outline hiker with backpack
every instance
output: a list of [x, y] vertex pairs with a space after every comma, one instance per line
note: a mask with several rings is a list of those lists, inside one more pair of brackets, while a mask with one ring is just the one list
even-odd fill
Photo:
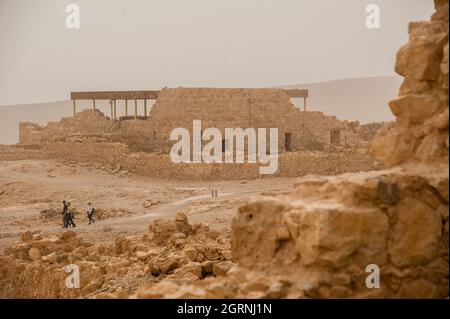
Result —
[[89, 222], [89, 224], [94, 223], [94, 217], [95, 209], [90, 201], [88, 204], [87, 215]]
[[67, 202], [68, 208], [66, 216], [67, 224], [66, 228], [71, 225], [73, 226], [71, 227], [76, 227], [75, 223], [74, 222], [75, 214], [75, 210], [73, 206], [71, 206], [71, 202]]

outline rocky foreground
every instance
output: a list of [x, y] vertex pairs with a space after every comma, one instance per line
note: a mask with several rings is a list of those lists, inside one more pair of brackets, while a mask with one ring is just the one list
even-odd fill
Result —
[[[95, 245], [85, 241], [72, 231], [44, 235], [27, 232], [22, 234], [20, 242], [6, 249], [0, 260], [0, 296], [4, 298], [66, 298], [100, 296], [113, 292], [122, 297], [127, 296], [142, 284], [152, 285], [165, 280], [199, 280], [209, 276], [217, 276], [225, 274], [232, 265], [229, 241], [228, 236], [221, 236], [203, 224], [190, 225], [185, 215], [179, 212], [174, 221], [158, 220], [150, 224], [148, 233], [141, 236], [119, 237], [111, 244]], [[69, 274], [63, 268], [70, 264], [78, 265], [80, 270], [80, 289], [66, 288], [66, 278]]]
[[[240, 207], [238, 214], [233, 218], [231, 234], [221, 234], [202, 224], [189, 225], [185, 214], [179, 213], [174, 221], [159, 219], [150, 224], [149, 231], [142, 236], [118, 237], [113, 244], [95, 245], [83, 240], [70, 231], [47, 235], [23, 233], [21, 242], [9, 247], [0, 259], [0, 273], [1, 297], [20, 297], [68, 298], [81, 297], [114, 298], [274, 298], [380, 297], [435, 298], [448, 296], [448, 172], [443, 174], [445, 167], [437, 168], [432, 172], [425, 166], [421, 169], [406, 166], [358, 175], [350, 174], [332, 178], [311, 176], [299, 180], [293, 193], [288, 195], [257, 197]], [[70, 263], [80, 266], [80, 289], [67, 289], [65, 281], [68, 275], [63, 268]], [[375, 264], [380, 268], [380, 289], [370, 289], [366, 286], [367, 266]]]

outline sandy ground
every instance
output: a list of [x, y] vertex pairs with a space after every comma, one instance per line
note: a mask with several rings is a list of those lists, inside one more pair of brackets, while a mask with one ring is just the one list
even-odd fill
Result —
[[[21, 232], [29, 230], [35, 233], [42, 232], [57, 232], [62, 230], [61, 212], [62, 208], [62, 200], [70, 200], [77, 210], [76, 221], [77, 227], [73, 228], [80, 236], [92, 241], [110, 241], [119, 235], [138, 235], [147, 231], [149, 223], [158, 218], [173, 218], [177, 212], [184, 212], [188, 217], [190, 223], [204, 222], [212, 228], [225, 231], [229, 230], [230, 221], [238, 206], [253, 195], [264, 193], [276, 193], [290, 191], [294, 178], [267, 178], [255, 180], [221, 181], [186, 181], [164, 180], [132, 175], [110, 173], [82, 164], [68, 164], [52, 160], [39, 161], [35, 160], [0, 162], [0, 253], [7, 246], [17, 241]], [[88, 201], [92, 202], [98, 211], [95, 224], [88, 225], [86, 210]], [[210, 192], [213, 188], [218, 190], [218, 198], [212, 198]]]

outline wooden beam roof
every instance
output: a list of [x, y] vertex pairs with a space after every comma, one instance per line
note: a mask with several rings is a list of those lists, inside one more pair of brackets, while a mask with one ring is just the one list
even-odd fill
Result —
[[[71, 92], [71, 99], [74, 100], [123, 100], [146, 99], [157, 99], [160, 92], [159, 90], [151, 90], [149, 91], [104, 91], [82, 92]], [[308, 89], [287, 89], [283, 91], [291, 98], [308, 98]]]
[[153, 90], [151, 91], [107, 91], [85, 92], [71, 92], [71, 99], [74, 100], [123, 100], [146, 99], [156, 99], [161, 91], [157, 90]]
[[307, 98], [308, 96], [308, 90], [306, 89], [285, 89], [284, 91], [287, 93], [290, 98]]

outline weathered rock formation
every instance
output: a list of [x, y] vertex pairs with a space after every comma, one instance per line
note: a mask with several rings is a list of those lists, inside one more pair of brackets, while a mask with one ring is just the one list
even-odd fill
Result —
[[372, 152], [376, 158], [391, 166], [409, 162], [413, 163], [442, 164], [448, 160], [448, 148], [449, 144], [448, 135], [449, 112], [448, 91], [449, 77], [448, 50], [448, 1], [435, 1], [437, 11], [429, 22], [412, 22], [409, 27], [410, 41], [400, 49], [397, 55], [396, 71], [405, 78], [400, 90], [398, 98], [390, 102], [389, 106], [397, 118], [395, 122], [383, 128], [372, 144]]
[[[255, 198], [240, 208], [232, 223], [232, 254], [239, 267], [222, 278], [215, 278], [192, 284], [163, 283], [149, 290], [161, 289], [167, 296], [226, 297], [320, 297], [440, 298], [448, 296], [449, 254], [448, 237], [449, 201], [448, 138], [448, 1], [435, 0], [436, 12], [429, 22], [410, 23], [410, 42], [398, 52], [396, 71], [406, 78], [400, 90], [400, 96], [389, 104], [397, 120], [380, 131], [371, 146], [374, 155], [388, 167], [384, 170], [330, 177], [305, 177], [299, 180], [292, 194], [275, 197]], [[374, 264], [380, 269], [380, 288], [371, 288], [365, 283]], [[137, 297], [146, 297], [145, 290], [138, 293]]]
[[[295, 191], [289, 197], [257, 199], [242, 207], [233, 221], [232, 248], [234, 258], [241, 266], [275, 275], [283, 274], [289, 278], [315, 278], [304, 292], [315, 297], [448, 297], [448, 180], [449, 176], [448, 163], [448, 1], [435, 1], [437, 11], [429, 22], [410, 23], [410, 42], [401, 48], [397, 56], [396, 71], [405, 77], [399, 97], [391, 102], [390, 106], [397, 120], [379, 132], [371, 146], [374, 156], [392, 169], [333, 177], [307, 177], [298, 181]], [[379, 265], [381, 275], [381, 289], [368, 289], [365, 284], [366, 267], [371, 264]]]

